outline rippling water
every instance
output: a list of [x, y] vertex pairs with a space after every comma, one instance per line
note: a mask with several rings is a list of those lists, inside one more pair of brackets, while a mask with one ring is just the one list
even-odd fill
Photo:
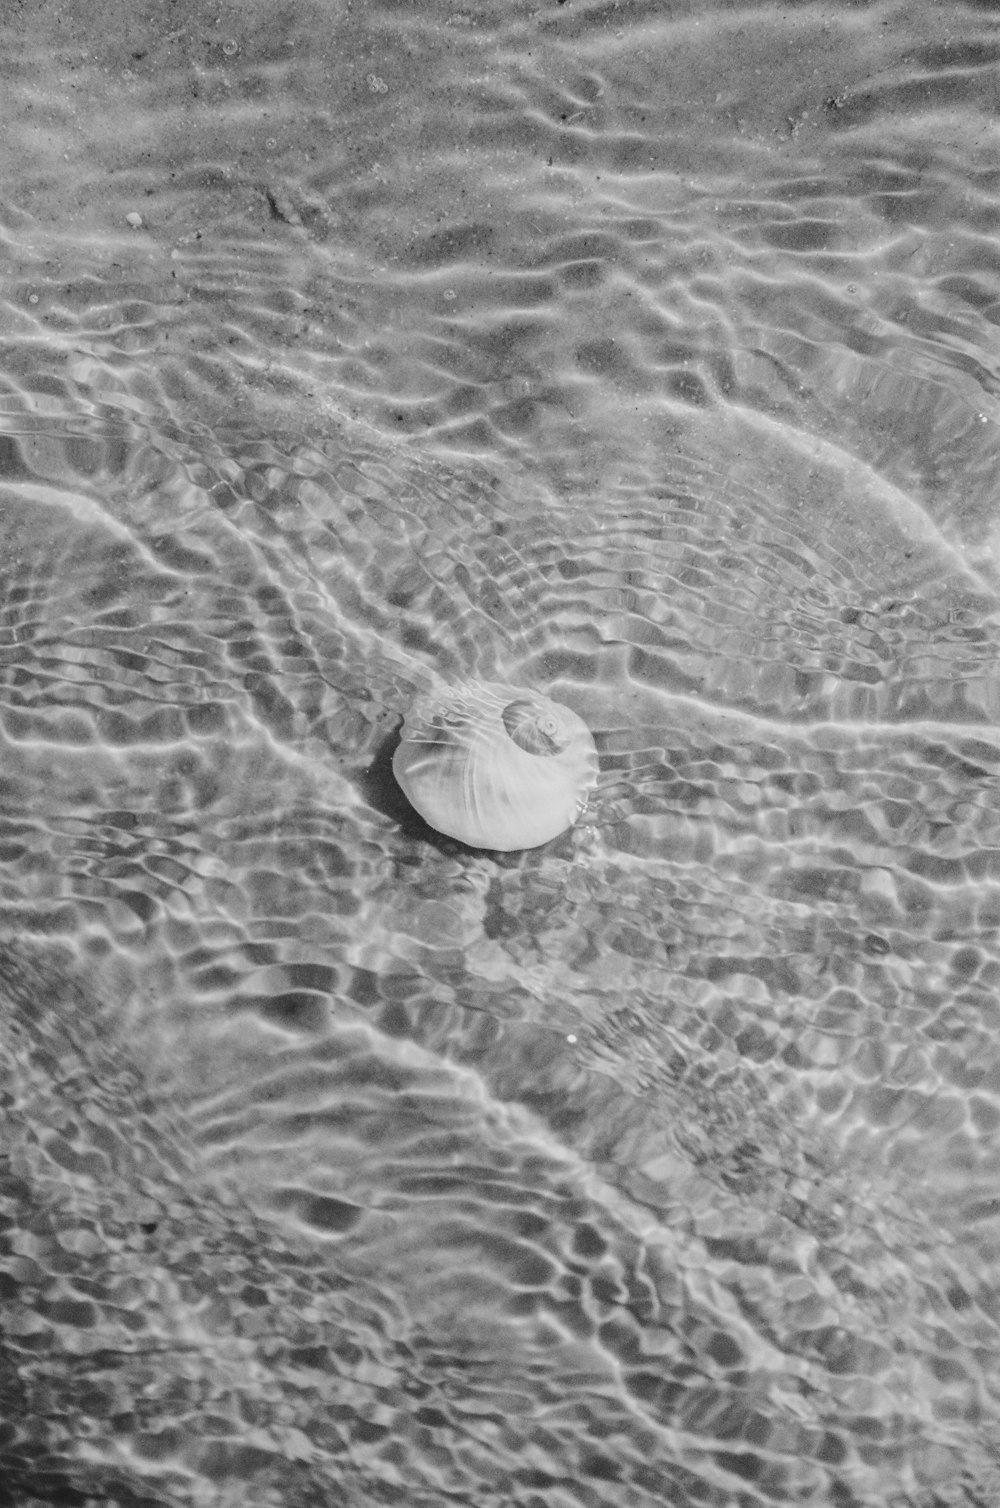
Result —
[[[0, 1501], [6, 1504], [547, 1508], [959, 1507], [1000, 1502], [1000, 569], [996, 97], [1000, 18], [989, 3], [927, 4], [372, 3], [92, 4], [4, 11], [0, 274]], [[601, 780], [582, 824], [544, 849], [492, 856], [438, 838], [405, 806], [389, 767], [403, 712], [418, 691], [473, 677], [541, 688], [583, 715], [599, 743]]]

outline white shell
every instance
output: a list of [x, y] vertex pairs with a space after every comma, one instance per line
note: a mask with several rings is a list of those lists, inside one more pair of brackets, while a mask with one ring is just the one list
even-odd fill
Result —
[[407, 713], [392, 765], [397, 781], [414, 808], [438, 831], [477, 848], [511, 851], [542, 845], [569, 827], [580, 814], [597, 779], [598, 761], [593, 739], [584, 721], [569, 708], [535, 692], [491, 683], [476, 682], [419, 697]]

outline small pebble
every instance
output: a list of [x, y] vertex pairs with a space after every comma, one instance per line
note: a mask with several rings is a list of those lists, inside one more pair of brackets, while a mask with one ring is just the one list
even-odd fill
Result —
[[134, 229], [140, 229], [143, 225], [143, 220], [141, 215], [137, 211], [132, 211], [127, 214], [125, 218], [127, 223]]

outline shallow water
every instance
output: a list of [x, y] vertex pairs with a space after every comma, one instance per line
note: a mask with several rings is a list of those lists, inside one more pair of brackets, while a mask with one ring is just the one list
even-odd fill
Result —
[[[1000, 1501], [1000, 794], [1000, 738], [995, 79], [1000, 33], [992, 6], [603, 4], [121, 6], [29, 6], [3, 20], [3, 192], [0, 204], [0, 1501], [16, 1504], [624, 1508], [792, 1504], [924, 1508]], [[546, 690], [586, 717], [602, 756], [599, 787], [581, 824], [544, 850], [492, 856], [435, 837], [405, 805], [388, 768], [402, 715], [417, 691], [473, 676]]]

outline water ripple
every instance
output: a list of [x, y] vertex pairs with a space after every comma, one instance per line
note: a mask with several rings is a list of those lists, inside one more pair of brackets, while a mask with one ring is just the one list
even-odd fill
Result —
[[[470, 1506], [841, 1503], [914, 1508], [1000, 1497], [996, 1153], [1000, 1122], [1000, 864], [995, 216], [989, 82], [1000, 44], [988, 7], [900, 11], [578, 4], [371, 8], [137, 18], [11, 16], [5, 41], [0, 402], [0, 1338], [5, 1386], [0, 1476], [25, 1501]], [[409, 811], [389, 773], [394, 737], [413, 695], [470, 677], [538, 686], [584, 715], [600, 748], [600, 785], [579, 825], [542, 851], [490, 856], [437, 837]]]

